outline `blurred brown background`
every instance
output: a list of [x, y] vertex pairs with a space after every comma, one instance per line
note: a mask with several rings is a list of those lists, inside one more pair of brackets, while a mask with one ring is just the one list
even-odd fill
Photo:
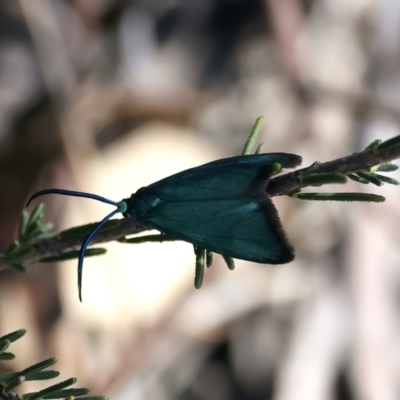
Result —
[[[221, 157], [239, 154], [252, 125], [258, 115], [267, 117], [262, 138], [265, 152], [283, 151], [302, 154], [305, 166], [315, 161], [326, 161], [360, 150], [376, 138], [385, 139], [400, 133], [400, 3], [396, 0], [130, 0], [0, 0], [0, 249], [4, 249], [15, 238], [16, 224], [27, 197], [36, 190], [52, 187], [89, 191], [118, 200], [128, 196], [140, 187], [173, 173]], [[107, 256], [85, 260], [83, 304], [78, 302], [75, 262], [54, 265], [32, 265], [26, 275], [9, 270], [0, 274], [0, 335], [24, 327], [29, 334], [11, 347], [18, 358], [0, 367], [20, 369], [49, 356], [58, 356], [62, 379], [77, 375], [80, 384], [116, 400], [144, 399], [215, 400], [374, 400], [392, 400], [400, 397], [400, 320], [399, 188], [350, 185], [336, 190], [365, 190], [388, 196], [385, 204], [316, 203], [274, 198], [296, 253], [295, 262], [281, 266], [256, 265], [238, 261], [236, 271], [228, 272], [218, 256], [200, 291], [193, 289], [194, 257], [190, 244], [179, 243], [133, 246], [109, 243]], [[101, 219], [110, 207], [88, 200], [50, 196], [45, 199], [47, 220], [55, 223], [57, 230]], [[25, 384], [26, 391], [38, 388]]]

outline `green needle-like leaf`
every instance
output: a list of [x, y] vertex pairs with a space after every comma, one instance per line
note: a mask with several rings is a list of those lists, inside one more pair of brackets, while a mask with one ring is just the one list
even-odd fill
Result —
[[294, 198], [297, 198], [303, 200], [328, 201], [347, 201], [351, 202], [355, 201], [360, 202], [385, 202], [385, 197], [373, 194], [359, 193], [297, 193], [291, 196]]
[[356, 173], [356, 174], [363, 179], [367, 180], [377, 186], [382, 186], [383, 184], [383, 182], [373, 174], [367, 172], [361, 171], [360, 171]]
[[206, 264], [207, 268], [211, 267], [211, 266], [213, 262], [213, 252], [208, 250], [206, 250]]
[[281, 172], [282, 170], [282, 165], [279, 163], [274, 163], [274, 164], [267, 166], [266, 169], [268, 169], [268, 175], [272, 176], [277, 174]]
[[[35, 393], [32, 393], [24, 395], [24, 399], [31, 400], [36, 400], [44, 398], [51, 398], [46, 396], [48, 396], [52, 394], [60, 391], [71, 385], [75, 384], [77, 380], [76, 378], [71, 378], [69, 379], [64, 381], [40, 391]], [[64, 397], [68, 397], [68, 395], [66, 396], [61, 396]]]
[[41, 226], [39, 222], [35, 222], [33, 223], [28, 225], [25, 232], [24, 238], [27, 239], [32, 239], [44, 233]]
[[227, 266], [230, 270], [234, 270], [235, 268], [235, 266], [233, 258], [225, 256], [226, 255], [222, 255], [223, 258]]
[[383, 182], [394, 185], [399, 185], [400, 183], [399, 181], [390, 177], [383, 175], [375, 173], [377, 174], [373, 174]]
[[15, 263], [11, 263], [13, 264], [10, 264], [13, 268], [19, 272], [24, 273], [26, 272], [26, 268], [23, 265]]
[[22, 375], [26, 376], [26, 378], [38, 372], [55, 364], [58, 360], [55, 356], [51, 358], [47, 359], [33, 365], [27, 368], [22, 371], [21, 372]]
[[257, 150], [256, 148], [255, 154], [262, 154], [263, 150], [263, 143], [259, 144], [261, 145], [258, 145]]
[[366, 147], [365, 150], [373, 150], [377, 148], [382, 142], [382, 140], [381, 139], [377, 139], [375, 140]]
[[367, 180], [362, 178], [355, 174], [350, 173], [349, 175], [348, 173], [348, 177], [354, 181], [359, 182], [357, 183], [368, 184], [371, 183]]
[[46, 380], [53, 379], [59, 376], [60, 374], [58, 371], [52, 370], [45, 371], [40, 371], [33, 374], [26, 378], [26, 382], [27, 381]]
[[0, 355], [5, 353], [3, 352], [8, 348], [11, 343], [11, 341], [9, 340], [2, 340], [0, 343]]
[[12, 253], [4, 255], [4, 261], [9, 264], [13, 263], [17, 263], [32, 255], [36, 252], [35, 248], [31, 247], [21, 247]]
[[1, 374], [0, 375], [0, 385], [3, 384], [3, 385], [8, 383], [10, 381], [18, 376], [18, 373], [3, 373]]
[[18, 236], [20, 239], [24, 237], [24, 235], [29, 218], [29, 214], [25, 209], [21, 214], [19, 223], [18, 232]]
[[205, 253], [206, 252], [204, 248], [199, 248], [201, 247], [194, 246], [196, 257], [195, 272], [195, 276], [194, 285], [196, 289], [200, 289], [201, 288], [204, 276]]
[[83, 396], [89, 393], [89, 389], [83, 388], [73, 388], [71, 389], [67, 389], [54, 392], [48, 395], [43, 396], [43, 399], [57, 399], [70, 397], [70, 396], [74, 398], [77, 397], [82, 398], [79, 396]]
[[[376, 171], [383, 172], [391, 172], [396, 171], [399, 167], [398, 165], [391, 163], [380, 164], [376, 169]], [[369, 171], [372, 172], [376, 172], [374, 171]]]
[[0, 354], [0, 360], [7, 361], [15, 359], [15, 355], [13, 353], [7, 352], [3, 352], [5, 353]]
[[22, 376], [25, 380], [36, 373], [56, 363], [57, 362], [57, 358], [52, 357], [54, 358], [51, 358], [35, 364], [29, 367], [18, 373], [18, 376], [10, 382], [5, 386], [5, 392], [9, 391], [20, 384], [21, 382], [21, 378]]
[[20, 247], [20, 244], [18, 240], [14, 240], [11, 245], [7, 248], [4, 254], [4, 256], [10, 255], [11, 254], [15, 251]]
[[246, 155], [253, 154], [255, 145], [258, 140], [265, 117], [261, 116], [259, 117], [258, 117], [253, 126], [250, 134], [246, 142], [242, 152], [242, 155]]
[[400, 145], [400, 135], [399, 135], [384, 142], [376, 146], [376, 152], [379, 152], [377, 153], [384, 151], [389, 150]]
[[16, 331], [15, 331], [0, 337], [0, 342], [6, 340], [10, 341], [11, 342], [15, 342], [26, 334], [26, 330], [25, 329], [21, 329]]
[[44, 211], [45, 205], [44, 207], [44, 203], [39, 203], [34, 209], [31, 214], [27, 222], [27, 229], [28, 229], [30, 225], [36, 224], [42, 219]]
[[41, 228], [44, 233], [48, 233], [52, 231], [54, 227], [54, 224], [50, 222], [48, 223], [43, 223], [41, 224]]

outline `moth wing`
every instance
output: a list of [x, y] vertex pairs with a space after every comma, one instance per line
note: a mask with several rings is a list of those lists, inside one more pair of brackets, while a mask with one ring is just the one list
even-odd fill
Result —
[[290, 262], [294, 257], [294, 251], [288, 241], [278, 215], [277, 211], [270, 198], [265, 196], [262, 202], [245, 199], [197, 201], [181, 201], [161, 203], [147, 213], [146, 219], [155, 228], [162, 232], [179, 238], [217, 253], [231, 257], [261, 263], [278, 264]]
[[275, 163], [279, 163], [284, 167], [294, 167], [300, 164], [302, 159], [297, 155], [285, 153], [268, 153], [264, 154], [232, 157], [211, 162], [195, 168], [189, 169], [168, 177], [144, 188], [147, 194], [156, 196], [163, 201], [191, 200], [224, 199], [230, 199], [239, 197], [248, 191], [249, 187], [255, 182], [260, 186], [260, 182], [263, 181], [263, 190], [265, 190], [270, 175], [270, 171], [268, 167]]

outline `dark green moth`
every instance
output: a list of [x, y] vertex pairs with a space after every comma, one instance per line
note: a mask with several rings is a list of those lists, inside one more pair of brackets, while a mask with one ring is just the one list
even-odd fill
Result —
[[276, 171], [273, 167], [278, 163], [283, 168], [293, 168], [301, 164], [302, 159], [298, 155], [283, 153], [269, 153], [231, 157], [222, 159], [180, 172], [143, 188], [120, 202], [116, 202], [94, 194], [58, 189], [50, 189], [37, 192], [29, 199], [28, 204], [37, 197], [48, 194], [59, 194], [93, 199], [116, 206], [115, 210], [105, 217], [88, 236], [81, 247], [78, 264], [78, 281], [79, 297], [81, 301], [83, 259], [88, 245], [94, 236], [108, 220], [118, 213], [128, 218], [133, 218], [166, 234], [191, 243], [197, 248], [201, 248], [229, 257], [260, 263], [275, 264], [288, 263], [294, 259], [294, 251], [286, 236], [277, 211], [267, 192], [268, 181]]

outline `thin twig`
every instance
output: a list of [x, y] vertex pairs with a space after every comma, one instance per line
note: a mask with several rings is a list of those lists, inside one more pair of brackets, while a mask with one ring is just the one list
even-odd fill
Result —
[[363, 170], [368, 170], [373, 166], [392, 161], [400, 158], [400, 145], [378, 153], [369, 150], [365, 150], [346, 157], [340, 158], [324, 163], [317, 162], [306, 168], [300, 169], [290, 173], [273, 178], [268, 184], [267, 191], [271, 197], [283, 195], [290, 195], [300, 190], [303, 186], [301, 183], [302, 178], [309, 173], [341, 173], [346, 175], [352, 173]]
[[[374, 166], [392, 161], [400, 158], [400, 144], [391, 148], [377, 152], [375, 149], [370, 149], [328, 162], [322, 163], [316, 162], [308, 167], [275, 177], [270, 181], [266, 190], [270, 197], [286, 195], [291, 195], [297, 192], [305, 186], [302, 182], [302, 178], [308, 174], [313, 173], [338, 173], [347, 174], [362, 170], [368, 170]], [[87, 234], [78, 235], [72, 238], [63, 238], [57, 234], [50, 237], [24, 243], [22, 247], [33, 247], [35, 250], [32, 255], [27, 257], [24, 262], [34, 262], [44, 257], [56, 256], [68, 251], [80, 248]], [[153, 228], [137, 221], [132, 217], [118, 220], [121, 222], [115, 227], [105, 230], [101, 230], [94, 238], [92, 244], [104, 243], [112, 241], [117, 241], [122, 239], [129, 235], [136, 234]], [[0, 270], [11, 268], [0, 256]]]

